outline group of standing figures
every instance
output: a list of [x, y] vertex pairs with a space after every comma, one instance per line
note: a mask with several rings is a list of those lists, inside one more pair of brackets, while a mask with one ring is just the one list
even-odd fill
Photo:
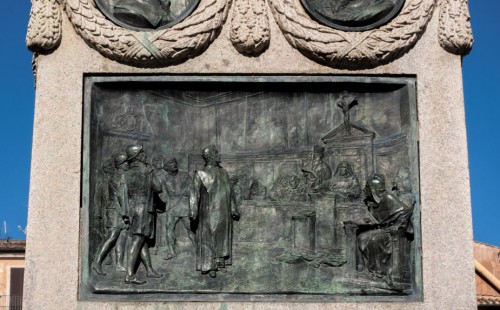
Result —
[[[97, 249], [91, 268], [99, 275], [105, 276], [102, 266], [104, 259], [113, 251], [117, 271], [126, 272], [125, 284], [145, 284], [145, 280], [137, 279], [136, 272], [140, 262], [144, 265], [147, 277], [158, 278], [163, 276], [153, 269], [149, 246], [154, 242], [157, 213], [166, 213], [166, 260], [175, 257], [175, 228], [180, 221], [196, 251], [196, 270], [215, 278], [218, 271], [223, 271], [232, 261], [232, 242], [233, 220], [239, 220], [238, 208], [242, 198], [242, 192], [235, 177], [229, 178], [227, 171], [220, 166], [220, 156], [215, 146], [208, 146], [201, 151], [206, 165], [191, 177], [187, 172], [179, 171], [176, 158], [166, 159], [159, 155], [153, 157], [151, 166], [147, 162], [147, 155], [141, 145], [129, 145], [124, 152], [116, 155], [102, 165], [105, 180], [97, 189], [96, 197], [100, 197], [99, 206], [106, 210], [105, 219], [107, 234]], [[413, 233], [411, 218], [416, 199], [412, 191], [408, 169], [399, 169], [392, 190], [387, 190], [384, 176], [377, 174], [367, 180], [363, 196], [357, 177], [350, 163], [345, 161], [341, 162], [334, 173], [324, 161], [324, 147], [315, 147], [312, 161], [301, 170], [305, 176], [290, 186], [279, 179], [268, 195], [270, 200], [282, 200], [285, 196], [301, 202], [302, 195], [325, 195], [333, 193], [337, 202], [344, 203], [362, 199], [368, 210], [368, 217], [356, 222], [359, 227], [356, 243], [357, 270], [370, 272], [378, 277], [386, 277], [391, 284], [393, 244], [394, 238], [402, 234], [410, 237]]]
[[[147, 155], [141, 145], [129, 145], [124, 152], [118, 154], [111, 160], [104, 163], [103, 170], [108, 179], [98, 189], [106, 199], [106, 222], [107, 234], [99, 246], [92, 264], [92, 269], [99, 275], [106, 275], [102, 268], [102, 262], [116, 245], [116, 270], [126, 272], [125, 284], [143, 284], [147, 281], [137, 279], [136, 272], [139, 261], [146, 267], [146, 277], [158, 278], [163, 276], [153, 269], [148, 245], [154, 238], [156, 214], [160, 212], [171, 211], [167, 213], [167, 235], [168, 247], [166, 260], [175, 256], [174, 246], [175, 240], [174, 234], [175, 224], [180, 220], [188, 231], [188, 234], [196, 249], [196, 270], [215, 278], [217, 272], [231, 264], [232, 236], [232, 221], [239, 218], [237, 207], [232, 198], [229, 178], [227, 173], [220, 165], [220, 156], [215, 146], [209, 146], [203, 149], [202, 154], [206, 164], [202, 170], [196, 172], [191, 182], [188, 173], [178, 171], [176, 158], [163, 162], [157, 158], [152, 158], [155, 169], [147, 163]], [[158, 199], [163, 203], [163, 207], [154, 201]], [[197, 227], [195, 232], [191, 231], [192, 226]], [[191, 225], [193, 221], [197, 225]]]

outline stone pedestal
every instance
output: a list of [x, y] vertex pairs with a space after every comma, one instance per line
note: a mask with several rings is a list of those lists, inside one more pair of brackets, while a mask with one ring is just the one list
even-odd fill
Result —
[[293, 249], [298, 252], [315, 251], [316, 235], [316, 215], [314, 211], [309, 213], [292, 216], [293, 226]]
[[[36, 97], [27, 238], [24, 309], [238, 309], [436, 309], [476, 309], [469, 182], [461, 66], [461, 57], [469, 51], [472, 42], [465, 1], [406, 0], [401, 12], [385, 24], [366, 31], [348, 32], [319, 24], [305, 12], [297, 0], [242, 1], [202, 0], [192, 14], [172, 28], [136, 32], [116, 25], [104, 17], [90, 0], [34, 0], [27, 42], [35, 54]], [[108, 153], [90, 155], [86, 146], [99, 145], [101, 150], [111, 150], [117, 145], [141, 142], [148, 149], [185, 155], [180, 164], [188, 171], [192, 155], [201, 156], [201, 148], [212, 143], [231, 152], [221, 164], [231, 173], [241, 171], [257, 175], [268, 192], [283, 173], [299, 175], [302, 164], [311, 158], [313, 145], [344, 120], [335, 103], [343, 90], [355, 93], [362, 104], [350, 111], [352, 120], [377, 131], [370, 154], [371, 136], [363, 136], [362, 154], [343, 145], [329, 145], [327, 149], [344, 160], [354, 158], [365, 171], [385, 174], [389, 188], [396, 177], [394, 162], [409, 162], [412, 190], [418, 200], [413, 215], [415, 234], [410, 250], [413, 259], [412, 290], [396, 293], [383, 283], [374, 289], [372, 280], [358, 273], [349, 278], [340, 275], [356, 268], [355, 244], [356, 226], [345, 223], [346, 265], [330, 266], [326, 257], [306, 257], [288, 264], [275, 260], [283, 248], [268, 248], [268, 241], [292, 248], [292, 218], [295, 201], [303, 198], [299, 187], [288, 202], [254, 203], [243, 211], [239, 225], [276, 225], [270, 230], [246, 230], [235, 226], [233, 265], [225, 276], [218, 276], [214, 283], [190, 269], [178, 274], [169, 272], [163, 280], [149, 280], [146, 293], [139, 287], [124, 287], [122, 275], [111, 275], [108, 286], [89, 269], [96, 245], [88, 240], [94, 234], [90, 184], [100, 175], [99, 159]], [[132, 101], [141, 107], [133, 120], [112, 129], [94, 125], [101, 117], [88, 109], [99, 103], [103, 106]], [[179, 262], [156, 264], [166, 270], [196, 263], [189, 244]], [[204, 82], [219, 83], [216, 95], [193, 96], [191, 92], [209, 92], [215, 89], [202, 87]], [[250, 80], [254, 88], [250, 105], [239, 97]], [[133, 121], [150, 115], [161, 128]], [[387, 128], [378, 125], [396, 119], [412, 120]], [[400, 238], [394, 241], [394, 251], [409, 251]], [[252, 257], [263, 264], [240, 264], [242, 257]], [[151, 99], [144, 102], [133, 95], [139, 90]], [[312, 222], [298, 220], [310, 234]], [[168, 108], [158, 112], [158, 102], [168, 102]], [[275, 91], [279, 89], [282, 100], [274, 105]], [[389, 109], [389, 104], [402, 102], [398, 111]], [[179, 86], [179, 92], [162, 93], [161, 89], [174, 89]], [[195, 135], [195, 139], [176, 139], [180, 135]], [[407, 270], [400, 270], [399, 279], [407, 279]], [[243, 243], [243, 235], [259, 243]], [[260, 115], [258, 121], [249, 121], [248, 115]], [[181, 109], [175, 105], [182, 101], [190, 104]], [[166, 117], [175, 110], [183, 117]], [[332, 227], [327, 244], [334, 244]], [[240, 162], [247, 155], [253, 165]], [[235, 102], [233, 106], [220, 106], [221, 102]], [[324, 220], [316, 212], [316, 224]], [[372, 118], [364, 107], [378, 115]], [[298, 204], [310, 206], [306, 198]], [[240, 278], [251, 279], [250, 286]], [[103, 91], [114, 96], [99, 96]], [[458, 18], [450, 12], [462, 12]], [[280, 230], [281, 236], [271, 234]]]

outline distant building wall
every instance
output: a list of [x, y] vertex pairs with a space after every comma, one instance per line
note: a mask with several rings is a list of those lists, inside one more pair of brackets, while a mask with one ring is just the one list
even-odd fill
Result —
[[0, 309], [4, 307], [9, 307], [9, 309], [21, 309], [23, 292], [23, 279], [25, 263], [25, 241], [0, 240]]
[[0, 295], [10, 295], [10, 286], [11, 268], [25, 268], [25, 263], [24, 254], [20, 257], [15, 258], [3, 257], [0, 253]]

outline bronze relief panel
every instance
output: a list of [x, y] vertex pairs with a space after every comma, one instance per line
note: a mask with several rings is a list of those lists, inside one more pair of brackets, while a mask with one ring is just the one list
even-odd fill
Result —
[[244, 76], [141, 76], [110, 77], [88, 76], [85, 81], [82, 204], [81, 300], [152, 300], [331, 301], [344, 300], [413, 301], [422, 299], [421, 273], [418, 145], [415, 79], [410, 77]]

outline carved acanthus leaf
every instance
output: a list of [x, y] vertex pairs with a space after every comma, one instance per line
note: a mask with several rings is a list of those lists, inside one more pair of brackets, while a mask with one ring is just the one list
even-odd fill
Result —
[[67, 14], [75, 29], [89, 45], [108, 58], [124, 63], [142, 67], [150, 67], [173, 64], [198, 55], [215, 39], [227, 17], [231, 0], [201, 0], [200, 4], [190, 17], [170, 28], [152, 31], [133, 31], [118, 26], [111, 22], [97, 9], [93, 0], [67, 0]]
[[234, 47], [242, 54], [255, 55], [260, 53], [266, 49], [269, 45], [270, 39], [270, 31], [266, 0], [235, 0], [232, 20], [231, 21], [230, 39]]
[[474, 40], [472, 33], [467, 0], [442, 0], [441, 5], [439, 19], [439, 43], [448, 52], [459, 55], [466, 55], [471, 51]]
[[62, 22], [60, 6], [57, 0], [32, 0], [32, 4], [26, 39], [27, 46], [31, 51], [43, 53], [44, 52], [49, 52], [56, 48], [60, 44], [62, 32]]
[[399, 57], [413, 47], [423, 33], [428, 22], [432, 15], [435, 0], [407, 0], [400, 14], [387, 24], [378, 28], [361, 32], [347, 32], [326, 27], [314, 21], [301, 10], [299, 0], [269, 0], [276, 21], [290, 44], [311, 59], [333, 67], [349, 69], [363, 69], [375, 67], [389, 62]]

